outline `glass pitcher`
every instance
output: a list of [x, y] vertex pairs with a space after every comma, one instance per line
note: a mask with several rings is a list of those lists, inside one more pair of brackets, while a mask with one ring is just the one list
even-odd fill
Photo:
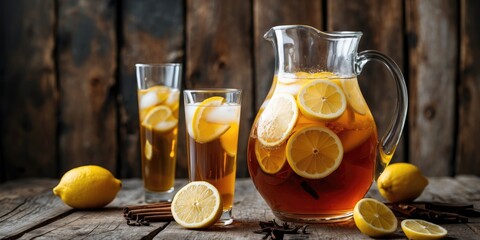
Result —
[[[255, 119], [249, 138], [247, 162], [250, 175], [257, 189], [277, 217], [286, 221], [319, 222], [329, 222], [342, 221], [351, 217], [354, 206], [368, 191], [373, 181], [389, 162], [399, 141], [406, 117], [408, 101], [406, 85], [400, 69], [390, 58], [378, 52], [372, 50], [356, 53], [362, 32], [322, 32], [312, 27], [299, 25], [273, 27], [263, 37], [272, 42], [275, 52], [275, 73], [271, 88]], [[372, 60], [383, 63], [391, 73], [396, 83], [397, 102], [393, 111], [394, 116], [384, 136], [379, 141], [374, 119], [360, 90], [356, 77], [361, 71], [365, 64]], [[377, 162], [377, 148], [379, 157]]]

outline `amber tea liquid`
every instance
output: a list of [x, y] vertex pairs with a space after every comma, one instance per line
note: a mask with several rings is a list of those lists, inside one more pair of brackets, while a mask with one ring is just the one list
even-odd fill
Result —
[[178, 90], [160, 86], [157, 86], [147, 89], [138, 90], [139, 104], [140, 135], [142, 168], [142, 174], [145, 188], [147, 192], [155, 193], [172, 191], [174, 186], [176, 157], [177, 138], [178, 128], [178, 116], [179, 94]]
[[[342, 143], [343, 151], [343, 158], [338, 168], [325, 177], [316, 179], [308, 179], [297, 174], [292, 169], [287, 160], [279, 171], [273, 174], [263, 171], [261, 167], [255, 151], [269, 152], [277, 154], [282, 152], [290, 137], [278, 146], [265, 146], [258, 140], [257, 131], [257, 125], [253, 125], [248, 144], [248, 166], [251, 177], [257, 189], [277, 216], [284, 220], [301, 218], [305, 220], [312, 219], [333, 219], [337, 217], [351, 214], [356, 202], [362, 198], [371, 186], [374, 176], [377, 141], [376, 125], [368, 107], [360, 114], [353, 110], [350, 104], [339, 118], [327, 121], [309, 118], [300, 113], [291, 134], [303, 128], [311, 126], [319, 126], [328, 128], [336, 134]], [[309, 78], [289, 79], [285, 80], [286, 84], [278, 83], [275, 76], [273, 84], [277, 86], [267, 99], [267, 101], [276, 94], [290, 94], [296, 98], [298, 89], [309, 81], [314, 81], [319, 78]], [[327, 74], [332, 77], [326, 79], [337, 84], [343, 89], [342, 80], [331, 73]], [[265, 106], [261, 107], [258, 117], [264, 112]], [[357, 79], [348, 79], [353, 82]], [[259, 124], [256, 119], [255, 124]]]

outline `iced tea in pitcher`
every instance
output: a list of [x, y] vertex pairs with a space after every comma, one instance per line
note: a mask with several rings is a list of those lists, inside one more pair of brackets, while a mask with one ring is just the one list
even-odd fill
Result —
[[[247, 162], [250, 175], [257, 189], [277, 217], [285, 221], [323, 222], [342, 221], [351, 217], [354, 206], [368, 191], [375, 177], [390, 160], [397, 146], [405, 122], [408, 103], [405, 82], [397, 65], [388, 57], [376, 51], [356, 52], [362, 32], [323, 32], [309, 26], [299, 25], [274, 26], [263, 36], [273, 44], [275, 52], [275, 70], [271, 88], [257, 115], [251, 129], [248, 143]], [[375, 122], [371, 112], [361, 92], [357, 79], [364, 65], [372, 60], [383, 63], [393, 75], [397, 88], [397, 101], [392, 111], [394, 116], [384, 136], [379, 139]], [[377, 150], [379, 158], [377, 162]]]
[[260, 111], [249, 140], [248, 161], [250, 172], [257, 188], [274, 212], [278, 211], [305, 214], [320, 212], [327, 218], [329, 214], [333, 216], [350, 211], [358, 200], [362, 198], [372, 183], [376, 154], [377, 135], [374, 120], [359, 90], [356, 78], [341, 78], [330, 72], [323, 72], [311, 74], [299, 72], [288, 78], [275, 78], [276, 90]]

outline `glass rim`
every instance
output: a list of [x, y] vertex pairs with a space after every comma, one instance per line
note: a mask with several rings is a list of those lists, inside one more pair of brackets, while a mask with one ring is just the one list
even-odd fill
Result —
[[197, 89], [186, 89], [182, 91], [185, 93], [229, 93], [242, 92], [242, 89], [230, 88], [201, 88]]
[[135, 66], [138, 67], [161, 67], [178, 66], [182, 66], [182, 63], [136, 63]]

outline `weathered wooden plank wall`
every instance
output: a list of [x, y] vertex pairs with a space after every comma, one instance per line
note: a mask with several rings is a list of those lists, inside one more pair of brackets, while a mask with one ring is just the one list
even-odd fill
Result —
[[[298, 1], [276, 0], [225, 1], [217, 0], [141, 0], [20, 0], [0, 2], [0, 163], [0, 181], [28, 177], [58, 177], [71, 167], [86, 164], [99, 164], [111, 170], [119, 177], [139, 177], [140, 173], [136, 95], [135, 62], [179, 62], [184, 64], [184, 88], [229, 87], [243, 88], [244, 93], [238, 167], [238, 177], [248, 176], [245, 162], [246, 142], [250, 126], [260, 105], [269, 90], [273, 73], [273, 53], [270, 44], [263, 39], [263, 33], [273, 26], [283, 24], [307, 24], [322, 30], [355, 30], [364, 32], [358, 51], [372, 49], [381, 51], [393, 58], [402, 69], [409, 88], [410, 100], [409, 118], [394, 161], [408, 161], [417, 164], [429, 177], [470, 173], [480, 175], [480, 154], [476, 154], [476, 145], [480, 139], [480, 112], [477, 105], [480, 94], [480, 40], [478, 15], [480, 4], [473, 0], [444, 0], [438, 1], [396, 0], [392, 1], [370, 0], [351, 1], [343, 0], [302, 0]], [[381, 134], [386, 129], [395, 100], [394, 85], [387, 71], [379, 64], [372, 63], [367, 66], [359, 77], [362, 90], [374, 114]], [[177, 177], [187, 177], [184, 120], [182, 114], [177, 171]]]

